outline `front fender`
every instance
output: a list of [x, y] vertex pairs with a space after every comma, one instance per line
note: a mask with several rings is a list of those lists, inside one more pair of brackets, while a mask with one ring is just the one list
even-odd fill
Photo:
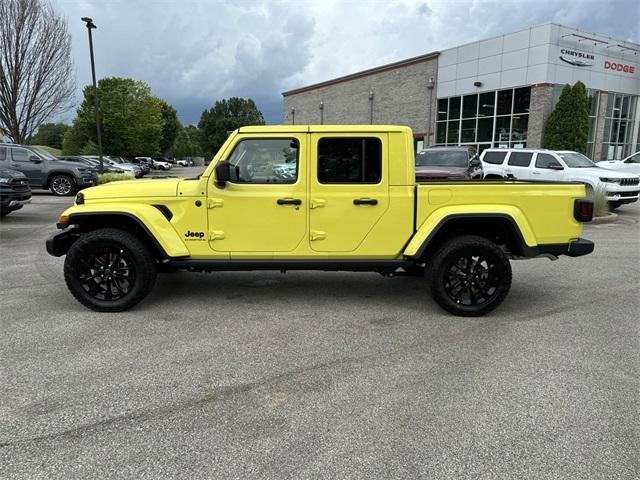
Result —
[[164, 253], [168, 257], [180, 257], [189, 256], [190, 252], [169, 221], [162, 212], [152, 205], [144, 204], [111, 204], [75, 205], [64, 211], [62, 215], [69, 217], [67, 224], [79, 223], [83, 219], [94, 218], [99, 222], [100, 216], [125, 216], [135, 221], [149, 234], [151, 238]]
[[422, 253], [423, 246], [427, 244], [431, 236], [449, 219], [465, 217], [494, 217], [506, 218], [512, 222], [515, 228], [517, 228], [524, 242], [527, 247], [536, 247], [537, 243], [531, 227], [522, 211], [517, 207], [506, 205], [487, 205], [478, 204], [470, 205], [446, 206], [436, 210], [422, 223], [405, 249], [403, 254], [408, 257], [413, 257]]

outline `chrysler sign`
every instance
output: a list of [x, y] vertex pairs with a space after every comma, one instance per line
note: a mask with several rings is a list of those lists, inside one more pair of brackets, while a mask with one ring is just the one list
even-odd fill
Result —
[[560, 51], [561, 54], [559, 58], [563, 61], [572, 65], [582, 67], [586, 67], [593, 66], [595, 57], [591, 54], [586, 53], [574, 50], [562, 48]]

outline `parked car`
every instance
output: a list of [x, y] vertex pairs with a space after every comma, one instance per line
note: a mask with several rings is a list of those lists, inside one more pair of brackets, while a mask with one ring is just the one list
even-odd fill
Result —
[[153, 164], [153, 168], [160, 170], [169, 170], [172, 168], [172, 164], [169, 162], [163, 159], [157, 158], [153, 158], [152, 160]]
[[431, 147], [421, 151], [416, 154], [416, 180], [443, 179], [458, 179], [465, 180], [482, 178], [482, 172], [481, 163], [474, 147]]
[[148, 162], [144, 159], [140, 157], [136, 157], [134, 158], [128, 159], [127, 162], [137, 166], [142, 170], [144, 176], [145, 175], [151, 172], [152, 164]]
[[[58, 157], [64, 161], [76, 163], [80, 164], [85, 165], [93, 169], [96, 173], [100, 173], [100, 167], [99, 160], [88, 159], [88, 158], [81, 156], [72, 156], [67, 155]], [[106, 173], [116, 173], [120, 171], [110, 166], [105, 162], [103, 164], [103, 171]]]
[[176, 162], [178, 166], [186, 167], [190, 165], [189, 164], [187, 160], [183, 159], [179, 160], [176, 161], [178, 162]]
[[128, 174], [136, 178], [141, 178], [145, 174], [139, 165], [132, 164], [126, 161], [121, 157], [114, 156], [110, 156], [103, 159], [109, 164], [109, 165], [118, 169], [124, 173]]
[[[585, 198], [585, 187], [580, 184], [539, 184], [499, 182], [447, 182], [415, 183], [413, 133], [409, 127], [377, 126], [373, 134], [369, 126], [331, 126], [279, 129], [275, 138], [270, 126], [243, 127], [234, 131], [203, 175], [137, 184], [114, 182], [85, 191], [58, 219], [59, 232], [47, 239], [47, 251], [54, 256], [66, 255], [63, 276], [72, 295], [90, 309], [109, 312], [128, 310], [143, 299], [152, 289], [159, 270], [217, 271], [232, 270], [336, 270], [376, 272], [391, 276], [405, 274], [428, 277], [424, 284], [440, 307], [456, 315], [479, 316], [496, 308], [507, 296], [513, 277], [509, 258], [569, 255], [575, 257], [592, 253], [594, 243], [580, 238], [582, 222], [591, 221], [594, 204]], [[296, 171], [306, 173], [292, 178], [273, 177], [271, 164], [296, 164]]]
[[585, 184], [588, 190], [599, 190], [604, 192], [611, 208], [614, 209], [623, 204], [637, 202], [640, 192], [640, 176], [618, 171], [614, 172], [600, 167], [582, 154], [572, 151], [554, 151], [543, 149], [486, 149], [482, 154], [481, 159], [485, 179], [500, 178], [513, 178], [523, 180], [536, 180], [558, 182], [579, 182]]
[[22, 208], [25, 204], [29, 203], [32, 195], [27, 176], [18, 171], [4, 168], [0, 168], [0, 216], [4, 216], [14, 211]]
[[93, 168], [76, 163], [63, 161], [52, 155], [44, 149], [33, 146], [13, 144], [0, 144], [0, 168], [8, 168], [22, 172], [27, 177], [29, 184], [32, 188], [41, 188], [50, 189], [55, 195], [62, 196], [73, 195], [77, 190], [97, 184], [97, 175]]
[[[138, 166], [126, 163], [117, 163], [113, 161], [110, 157], [103, 157], [103, 167], [109, 169], [108, 171], [112, 173], [123, 173], [128, 175], [134, 178], [140, 178], [143, 174], [141, 170]], [[99, 157], [95, 156], [84, 156], [82, 157], [99, 166]]]
[[607, 161], [602, 161], [597, 163], [596, 165], [603, 168], [608, 169], [630, 173], [637, 175], [640, 175], [640, 151], [639, 151], [621, 160]]

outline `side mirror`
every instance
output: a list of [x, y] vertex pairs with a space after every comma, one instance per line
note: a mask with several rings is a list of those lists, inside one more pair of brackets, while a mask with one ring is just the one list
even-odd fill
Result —
[[476, 156], [472, 158], [471, 159], [469, 165], [474, 168], [477, 167], [481, 166], [481, 162], [479, 158]]
[[231, 166], [228, 161], [221, 161], [216, 165], [215, 170], [216, 182], [218, 186], [223, 187], [230, 179], [230, 172]]
[[564, 168], [559, 164], [551, 164], [547, 166], [549, 167], [547, 168], [554, 170], [564, 170]]
[[37, 156], [33, 155], [29, 157], [29, 161], [30, 161], [34, 163], [40, 163], [43, 161]]

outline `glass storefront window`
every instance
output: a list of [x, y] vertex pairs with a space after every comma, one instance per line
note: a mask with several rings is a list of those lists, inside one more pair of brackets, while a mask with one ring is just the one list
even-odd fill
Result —
[[530, 87], [523, 88], [518, 88], [514, 90], [514, 103], [513, 112], [514, 114], [527, 113], [529, 112], [530, 96]]
[[471, 119], [469, 120], [462, 120], [462, 125], [460, 142], [464, 143], [468, 143], [476, 141], [475, 137], [476, 119]]
[[452, 97], [449, 101], [449, 119], [456, 119], [460, 118], [460, 106], [461, 104], [460, 97]]
[[511, 116], [504, 116], [502, 117], [496, 117], [495, 131], [494, 140], [497, 144], [497, 146], [504, 145], [504, 144], [508, 145], [510, 134]]
[[493, 117], [489, 118], [479, 118], [477, 126], [477, 142], [491, 142], [492, 137], [493, 123]]
[[482, 117], [493, 116], [495, 108], [495, 92], [486, 92], [479, 95], [478, 116]]
[[636, 96], [609, 92], [607, 99], [606, 117], [605, 118], [603, 144], [600, 159], [606, 160], [621, 159], [631, 154], [633, 146], [633, 135], [634, 125], [637, 121], [634, 117], [638, 97]]
[[448, 122], [447, 135], [447, 144], [459, 144], [459, 121], [455, 120]]
[[477, 93], [472, 95], [467, 95], [463, 97], [463, 118], [472, 118], [476, 117], [477, 113], [477, 107], [478, 97]]
[[437, 109], [438, 107], [437, 115], [437, 119], [438, 121], [443, 120], [447, 120], [448, 106], [448, 99], [444, 98], [446, 99], [439, 99]]
[[498, 92], [497, 111], [497, 115], [507, 115], [511, 114], [512, 108], [512, 101], [513, 89], [503, 90]]
[[436, 145], [456, 145], [463, 144], [472, 145], [479, 149], [499, 146], [506, 147], [525, 147], [527, 142], [530, 87], [522, 87], [513, 89], [508, 89], [438, 99], [438, 111], [436, 117]]

